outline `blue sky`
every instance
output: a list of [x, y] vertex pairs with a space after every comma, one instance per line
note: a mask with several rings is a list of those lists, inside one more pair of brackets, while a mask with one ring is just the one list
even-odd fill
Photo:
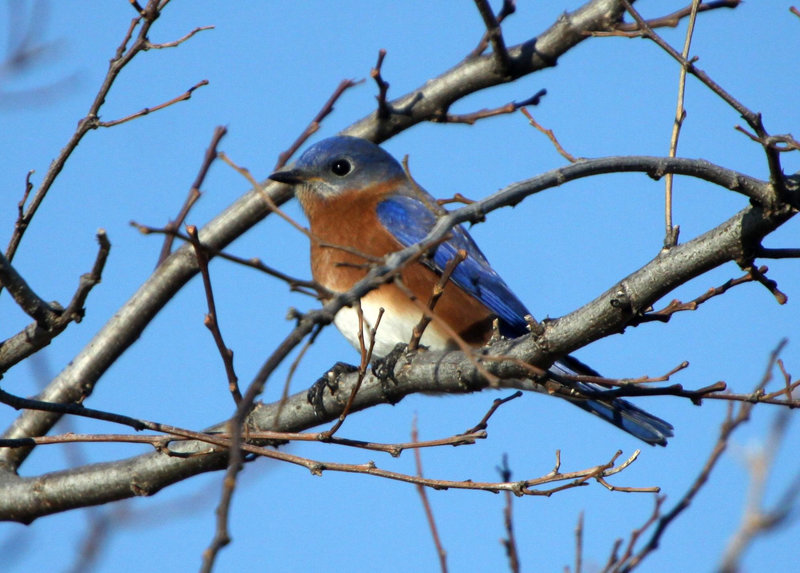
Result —
[[[35, 358], [4, 375], [3, 389], [20, 395], [33, 394], [69, 361], [153, 271], [161, 240], [138, 234], [128, 221], [160, 226], [178, 213], [216, 125], [229, 127], [220, 148], [262, 180], [343, 78], [367, 78], [381, 48], [388, 50], [383, 72], [394, 98], [458, 63], [482, 35], [482, 21], [471, 2], [172, 2], [152, 30], [152, 42], [172, 41], [198, 26], [216, 26], [175, 49], [145, 52], [122, 72], [102, 111], [102, 120], [115, 119], [175, 97], [202, 79], [210, 80], [191, 100], [115, 128], [89, 133], [72, 157], [25, 236], [14, 264], [43, 298], [65, 303], [95, 258], [95, 230], [105, 228], [113, 245], [102, 283], [90, 294], [85, 320], [69, 329]], [[305, 470], [261, 460], [244, 470], [231, 514], [232, 544], [221, 553], [217, 569], [437, 571], [438, 563], [414, 486], [355, 475], [310, 476]], [[657, 254], [663, 238], [663, 184], [637, 174], [586, 179], [533, 196], [515, 208], [495, 212], [470, 231], [496, 269], [538, 318], [562, 316], [586, 303]], [[666, 155], [674, 112], [678, 66], [652, 43], [640, 39], [594, 38], [568, 53], [554, 68], [464, 99], [451, 110], [459, 114], [523, 99], [545, 87], [549, 93], [532, 112], [575, 156]], [[89, 105], [134, 13], [128, 2], [48, 3], [47, 19], [37, 16], [36, 37], [53, 48], [25, 76], [0, 78], [1, 193], [0, 234], [10, 236], [28, 169], [37, 184]], [[576, 355], [610, 377], [658, 376], [686, 359], [692, 366], [672, 380], [694, 388], [724, 379], [734, 391], [748, 392], [761, 377], [770, 351], [786, 336], [790, 341], [783, 355], [790, 372], [800, 369], [797, 299], [800, 270], [795, 260], [765, 262], [790, 301], [782, 307], [761, 286], [746, 284], [666, 324], [647, 324], [588, 346]], [[86, 405], [199, 430], [233, 413], [221, 362], [202, 322], [205, 306], [201, 282], [195, 280], [182, 290], [102, 380]], [[491, 421], [489, 439], [474, 446], [424, 451], [426, 476], [448, 479], [494, 480], [504, 452], [517, 479], [547, 474], [560, 448], [564, 472], [603, 463], [619, 448], [628, 456], [640, 443], [563, 402], [536, 395], [509, 402]], [[772, 133], [800, 132], [793, 54], [800, 53], [800, 21], [785, 2], [753, 3], [700, 16], [692, 48], [702, 68], [745, 104], [762, 112]], [[480, 196], [566, 163], [520, 113], [463, 125], [421, 124], [384, 144], [398, 159], [408, 154], [413, 176], [435, 196]], [[222, 474], [196, 477], [154, 496], [92, 510], [112, 520], [95, 571], [195, 570], [212, 535]], [[653, 507], [650, 494], [613, 493], [594, 485], [553, 496], [514, 500], [516, 531], [524, 570], [561, 570], [573, 561], [573, 531], [580, 512], [585, 514], [584, 564], [602, 567], [614, 541], [644, 523]], [[757, 408], [689, 511], [674, 523], [645, 567], [647, 571], [711, 570], [717, 563], [742, 514], [748, 481], [746, 461], [767, 435], [776, 410]], [[309, 309], [317, 304], [267, 277], [217, 260], [211, 268], [221, 325], [244, 384], [293, 325], [284, 319], [288, 308]], [[677, 433], [667, 448], [644, 448], [638, 461], [613, 481], [618, 486], [662, 486], [667, 510], [683, 495], [713, 446], [726, 405], [712, 401], [699, 408], [679, 399], [655, 398], [636, 402], [673, 423]], [[484, 493], [430, 491], [430, 497], [452, 571], [503, 571], [503, 497]], [[421, 439], [449, 436], [475, 424], [499, 393], [452, 397], [416, 396], [349, 417], [340, 435], [383, 442], [406, 442], [416, 416]], [[767, 174], [762, 151], [732, 127], [742, 119], [708, 91], [690, 78], [679, 156], [704, 158], [763, 179]], [[0, 549], [9, 572], [70, 567], [88, 531], [88, 512], [77, 511], [40, 519], [30, 526], [0, 523]], [[235, 255], [256, 257], [295, 276], [309, 276], [307, 239], [287, 224], [271, 216], [231, 246]], [[674, 217], [685, 241], [718, 224], [747, 204], [741, 196], [694, 181], [677, 179]], [[144, 452], [142, 447], [117, 445], [40, 447], [20, 470], [25, 476], [70, 466], [77, 460], [104, 461]], [[223, 163], [214, 164], [188, 222], [201, 226], [248, 189], [248, 183]], [[357, 362], [357, 355], [332, 327], [312, 347], [293, 380], [292, 391], [301, 391], [337, 360]], [[528, 40], [579, 1], [522, 2], [504, 27], [507, 44]], [[782, 570], [795, 561], [796, 524], [754, 545], [743, 564], [750, 571]], [[375, 85], [369, 81], [347, 92], [313, 140], [334, 134], [374, 110]], [[374, 459], [381, 467], [413, 473], [413, 455], [396, 458], [312, 444], [291, 446], [288, 451], [318, 459], [359, 463]], [[795, 423], [779, 454], [767, 501], [774, 502], [797, 471]], [[742, 272], [731, 263], [681, 287], [667, 298], [690, 299]], [[5, 295], [0, 300], [4, 338], [30, 321]], [[797, 247], [798, 223], [793, 220], [765, 241], [770, 247]], [[58, 431], [118, 432], [117, 426], [72, 419]], [[681, 6], [681, 2], [638, 2], [639, 9], [651, 17]], [[285, 366], [268, 384], [265, 401], [278, 398], [287, 373]], [[681, 46], [685, 27], [662, 32], [673, 45]], [[786, 154], [785, 171], [798, 171], [798, 158]], [[12, 409], [0, 409], [3, 428], [16, 416]], [[285, 209], [302, 222], [299, 207], [292, 201]], [[39, 88], [61, 81], [45, 98]]]

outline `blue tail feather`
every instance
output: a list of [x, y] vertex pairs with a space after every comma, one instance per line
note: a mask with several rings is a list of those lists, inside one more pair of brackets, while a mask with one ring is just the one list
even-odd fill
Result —
[[[569, 401], [584, 410], [594, 414], [606, 421], [649, 444], [666, 446], [668, 438], [673, 437], [673, 427], [670, 423], [639, 408], [627, 401], [620, 398], [610, 398], [606, 399], [569, 399]], [[570, 356], [553, 364], [552, 371], [558, 374], [573, 374], [598, 376], [597, 372]], [[593, 392], [604, 391], [602, 387], [588, 383], [579, 382], [573, 385], [578, 390]]]

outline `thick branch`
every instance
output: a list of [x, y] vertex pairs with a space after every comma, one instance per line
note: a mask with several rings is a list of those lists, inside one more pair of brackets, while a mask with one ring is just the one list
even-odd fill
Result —
[[377, 111], [344, 130], [343, 134], [359, 136], [378, 143], [420, 122], [444, 119], [451, 105], [467, 95], [497, 85], [513, 81], [521, 77], [556, 65], [558, 59], [572, 48], [588, 38], [593, 31], [611, 31], [621, 20], [624, 9], [619, 0], [595, 0], [570, 13], [564, 13], [550, 28], [540, 35], [525, 42], [506, 49], [507, 66], [497, 66], [497, 57], [494, 53], [466, 59], [454, 67], [415, 90], [388, 103], [389, 108], [395, 111], [387, 118], [381, 118]]

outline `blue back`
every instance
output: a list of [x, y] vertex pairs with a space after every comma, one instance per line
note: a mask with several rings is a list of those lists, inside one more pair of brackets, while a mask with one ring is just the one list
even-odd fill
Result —
[[[428, 259], [426, 264], [439, 274], [443, 272], [450, 260], [454, 258], [459, 250], [465, 251], [468, 255], [455, 269], [451, 276], [452, 282], [481, 302], [499, 319], [501, 335], [510, 338], [516, 338], [528, 332], [527, 323], [524, 317], [530, 313], [524, 305], [511, 291], [504, 281], [493, 269], [470, 235], [460, 225], [451, 229], [451, 236], [437, 247], [432, 259]], [[377, 205], [377, 214], [381, 224], [395, 236], [402, 245], [409, 246], [423, 240], [436, 223], [436, 215], [418, 198], [400, 195], [386, 199]]]

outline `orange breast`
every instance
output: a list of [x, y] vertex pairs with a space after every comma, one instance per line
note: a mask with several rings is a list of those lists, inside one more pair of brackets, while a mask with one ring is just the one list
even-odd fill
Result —
[[[306, 198], [303, 205], [310, 222], [311, 231], [314, 236], [311, 246], [311, 261], [313, 278], [331, 291], [345, 292], [368, 273], [372, 260], [400, 250], [404, 247], [383, 227], [376, 215], [376, 206], [385, 197], [385, 190], [376, 188], [375, 192], [344, 193], [334, 199]], [[470, 344], [481, 345], [487, 341], [491, 333], [492, 314], [482, 303], [453, 284], [449, 282], [435, 308], [435, 314]], [[427, 303], [439, 278], [436, 273], [419, 263], [411, 263], [401, 271], [402, 282], [423, 304]], [[408, 294], [390, 282], [379, 287], [381, 300], [397, 300], [398, 307], [408, 305]], [[339, 249], [332, 245], [347, 247], [350, 251]]]

